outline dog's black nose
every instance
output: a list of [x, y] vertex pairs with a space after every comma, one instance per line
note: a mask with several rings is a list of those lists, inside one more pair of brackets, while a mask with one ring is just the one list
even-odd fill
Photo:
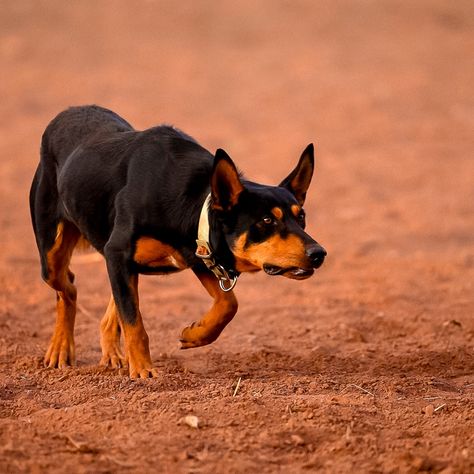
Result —
[[316, 244], [311, 246], [306, 249], [306, 254], [308, 257], [311, 263], [313, 268], [319, 268], [322, 264], [327, 254], [326, 250], [321, 246], [318, 244]]

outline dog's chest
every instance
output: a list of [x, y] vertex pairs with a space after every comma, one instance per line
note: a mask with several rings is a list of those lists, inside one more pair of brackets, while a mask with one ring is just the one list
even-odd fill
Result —
[[169, 245], [151, 237], [140, 237], [136, 242], [133, 259], [135, 263], [150, 270], [150, 272], [173, 271], [182, 270], [188, 267], [182, 255], [175, 249]]

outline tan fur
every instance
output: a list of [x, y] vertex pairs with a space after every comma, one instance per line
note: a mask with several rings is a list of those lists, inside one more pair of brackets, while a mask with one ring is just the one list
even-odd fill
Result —
[[295, 204], [294, 203], [291, 207], [291, 210], [295, 217], [297, 217], [301, 211], [301, 207]]
[[237, 311], [238, 304], [233, 292], [223, 292], [220, 288], [217, 280], [214, 275], [207, 273], [197, 273], [198, 278], [209, 294], [214, 300], [212, 307], [204, 316], [201, 320], [190, 325], [183, 330], [180, 338], [183, 349], [206, 345], [216, 340], [226, 325], [230, 322]]
[[296, 267], [303, 267], [307, 266], [304, 243], [300, 238], [294, 235], [290, 235], [284, 239], [277, 235], [271, 237], [263, 242], [246, 246], [247, 234], [243, 233], [237, 240], [234, 246], [233, 252], [236, 258], [236, 270], [240, 272], [249, 271], [255, 271], [263, 268], [264, 263], [278, 266], [283, 268]]
[[179, 269], [186, 269], [186, 264], [182, 256], [175, 249], [170, 246], [150, 237], [142, 237], [137, 240], [134, 256], [134, 261], [142, 265], [153, 267], [168, 266], [175, 267]]
[[[128, 324], [124, 321], [121, 326], [124, 334], [126, 354], [127, 361], [128, 359], [130, 378], [145, 378], [157, 376], [158, 372], [152, 366], [151, 358], [149, 348], [149, 339], [143, 324], [142, 316], [138, 308], [139, 299], [138, 296], [138, 275], [133, 275], [130, 279], [129, 286], [136, 304], [137, 310], [134, 324]], [[112, 310], [114, 311], [110, 316], [113, 322], [116, 310]]]
[[55, 329], [44, 359], [45, 366], [62, 368], [75, 363], [74, 327], [76, 310], [76, 288], [73, 284], [73, 275], [69, 269], [69, 265], [72, 253], [79, 237], [79, 233], [75, 227], [60, 221], [57, 227], [55, 242], [46, 255], [48, 274], [47, 283], [56, 290], [57, 298], [57, 313]]
[[279, 220], [281, 220], [283, 217], [283, 213], [282, 209], [278, 207], [274, 207], [271, 211], [271, 212], [274, 216], [276, 218]]
[[123, 367], [126, 363], [126, 359], [122, 352], [120, 345], [120, 323], [118, 311], [112, 294], [104, 316], [101, 321], [100, 326], [100, 333], [101, 331], [100, 341], [103, 354], [100, 363], [100, 365], [113, 368], [118, 368]]

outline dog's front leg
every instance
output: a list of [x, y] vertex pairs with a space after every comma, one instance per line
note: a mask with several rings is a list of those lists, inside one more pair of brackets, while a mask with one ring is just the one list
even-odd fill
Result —
[[129, 268], [129, 263], [123, 252], [112, 244], [108, 243], [105, 249], [105, 255], [107, 264], [107, 268], [112, 288], [113, 295], [119, 318], [120, 325], [123, 331], [125, 341], [126, 357], [129, 367], [129, 373], [131, 378], [147, 378], [157, 376], [157, 370], [152, 367], [148, 336], [145, 330], [139, 309], [138, 290], [138, 274], [132, 273]]
[[233, 291], [225, 292], [220, 288], [216, 277], [206, 269], [196, 268], [192, 269], [209, 294], [214, 300], [212, 307], [204, 316], [200, 321], [194, 322], [182, 331], [180, 339], [182, 349], [197, 347], [206, 345], [215, 341], [225, 327], [232, 319], [236, 313], [238, 308], [238, 303]]
[[119, 316], [113, 294], [112, 294], [105, 314], [100, 323], [100, 341], [102, 352], [102, 357], [100, 363], [100, 365], [113, 368], [114, 369], [124, 367], [126, 364], [126, 359], [120, 347], [120, 338], [121, 330]]

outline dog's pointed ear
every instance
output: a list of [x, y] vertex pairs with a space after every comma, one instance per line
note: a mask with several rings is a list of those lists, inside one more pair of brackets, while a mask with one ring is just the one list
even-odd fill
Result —
[[307, 191], [311, 182], [314, 168], [314, 146], [311, 142], [303, 152], [296, 167], [289, 175], [289, 176], [282, 181], [279, 186], [286, 188], [294, 195], [301, 206], [303, 205], [305, 200]]
[[212, 208], [218, 210], [227, 211], [237, 204], [240, 193], [245, 189], [241, 181], [236, 167], [229, 155], [223, 149], [217, 149], [215, 156], [211, 179]]

